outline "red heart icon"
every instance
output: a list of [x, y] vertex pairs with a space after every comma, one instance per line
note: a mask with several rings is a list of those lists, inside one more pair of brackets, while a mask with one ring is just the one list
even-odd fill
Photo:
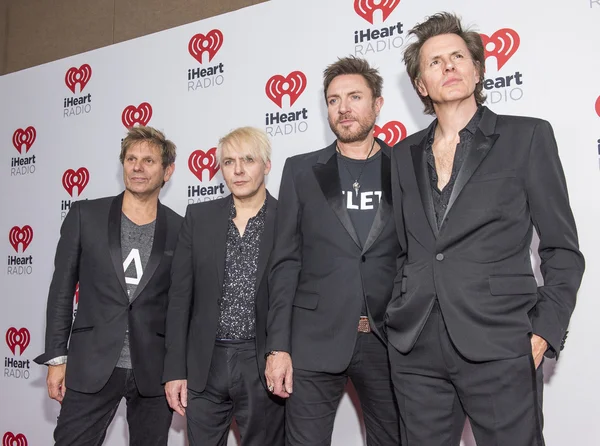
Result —
[[13, 354], [16, 355], [16, 346], [20, 346], [20, 351], [19, 355], [22, 355], [25, 350], [30, 342], [30, 332], [26, 328], [22, 328], [18, 330], [14, 327], [10, 327], [6, 333], [6, 342]]
[[20, 128], [16, 130], [13, 134], [13, 144], [19, 153], [22, 153], [23, 144], [25, 147], [25, 152], [27, 153], [35, 141], [36, 139], [36, 131], [33, 126], [29, 126], [24, 130]]
[[354, 9], [357, 14], [370, 23], [373, 24], [374, 20], [373, 18], [375, 10], [381, 10], [383, 15], [382, 19], [385, 21], [393, 11], [397, 7], [401, 0], [380, 0], [380, 2], [377, 6], [375, 3], [376, 0], [355, 0], [354, 5]]
[[28, 446], [27, 438], [22, 434], [14, 434], [11, 432], [6, 432], [3, 437], [2, 446]]
[[146, 126], [150, 120], [152, 116], [152, 107], [148, 102], [143, 102], [137, 107], [130, 105], [125, 108], [122, 114], [122, 121], [125, 127], [128, 129], [132, 128], [136, 123], [142, 126]]
[[282, 109], [282, 97], [287, 94], [290, 100], [290, 107], [292, 106], [305, 89], [307, 84], [307, 77], [300, 71], [294, 71], [287, 76], [277, 75], [272, 76], [267, 82], [265, 87], [265, 91], [268, 97], [277, 105]]
[[407, 135], [407, 131], [405, 126], [401, 122], [397, 121], [390, 121], [382, 127], [375, 125], [374, 130], [374, 136], [379, 138], [383, 140], [388, 146], [393, 146], [404, 139]]
[[66, 72], [65, 79], [65, 83], [70, 90], [75, 94], [76, 92], [76, 85], [79, 84], [79, 92], [82, 92], [85, 87], [91, 78], [92, 72], [91, 66], [87, 64], [83, 64], [80, 68], [72, 67]]
[[[520, 45], [520, 38], [517, 32], [508, 28], [504, 28], [497, 31], [490, 37], [484, 34], [481, 34], [485, 52], [485, 59], [494, 55], [497, 61], [497, 69], [500, 70], [505, 64], [517, 51]], [[488, 46], [492, 47], [488, 50]]]
[[193, 36], [189, 41], [188, 48], [189, 53], [202, 65], [202, 56], [204, 52], [209, 53], [209, 62], [212, 60], [223, 44], [223, 35], [221, 31], [217, 29], [213, 29], [205, 35], [200, 33]]
[[220, 168], [216, 155], [216, 146], [207, 151], [197, 150], [192, 152], [188, 160], [188, 166], [191, 172], [197, 177], [200, 182], [202, 182], [202, 174], [205, 169], [209, 172], [209, 181], [213, 179], [213, 178]]
[[70, 169], [66, 170], [63, 175], [62, 180], [63, 187], [73, 198], [74, 194], [74, 187], [78, 188], [77, 196], [81, 195], [81, 194], [89, 182], [90, 175], [88, 169], [84, 167], [80, 167], [77, 171]]
[[596, 101], [595, 106], [596, 113], [597, 113], [600, 118], [600, 96], [599, 96]]
[[31, 242], [33, 238], [33, 230], [30, 225], [26, 225], [21, 228], [17, 226], [12, 227], [9, 233], [9, 241], [18, 254], [18, 245], [22, 243], [22, 252], [25, 252], [27, 248]]

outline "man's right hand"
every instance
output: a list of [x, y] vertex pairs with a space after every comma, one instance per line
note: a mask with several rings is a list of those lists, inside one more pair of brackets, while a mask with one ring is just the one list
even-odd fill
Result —
[[293, 371], [292, 362], [290, 354], [286, 352], [279, 351], [275, 354], [271, 354], [267, 358], [265, 374], [267, 385], [269, 389], [273, 388], [272, 392], [273, 394], [282, 398], [288, 398], [293, 390]]
[[165, 384], [165, 392], [168, 403], [171, 408], [181, 416], [185, 416], [185, 412], [187, 405], [187, 379], [177, 380], [170, 381]]
[[66, 362], [65, 364], [55, 365], [49, 365], [48, 367], [47, 382], [48, 394], [50, 398], [62, 403], [66, 390], [65, 384], [66, 366]]

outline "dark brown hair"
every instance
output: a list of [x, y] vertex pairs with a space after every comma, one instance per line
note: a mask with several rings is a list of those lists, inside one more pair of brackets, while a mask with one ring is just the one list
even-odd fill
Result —
[[334, 78], [341, 75], [354, 74], [360, 75], [364, 78], [372, 93], [374, 99], [382, 96], [383, 79], [377, 69], [371, 67], [368, 62], [364, 59], [353, 56], [343, 58], [339, 58], [338, 61], [328, 66], [324, 71], [324, 94], [326, 102], [327, 100], [327, 91], [330, 84]]
[[140, 142], [146, 142], [157, 147], [160, 150], [162, 159], [162, 166], [165, 168], [174, 163], [176, 158], [176, 147], [174, 143], [166, 138], [162, 132], [152, 127], [146, 126], [135, 126], [130, 129], [121, 144], [120, 161], [123, 165], [127, 151], [133, 144]]

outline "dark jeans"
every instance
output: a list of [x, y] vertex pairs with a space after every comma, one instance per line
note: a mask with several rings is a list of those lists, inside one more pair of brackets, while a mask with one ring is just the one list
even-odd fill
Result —
[[105, 438], [107, 429], [115, 414], [122, 398], [126, 398], [127, 406], [127, 419], [129, 427], [129, 446], [167, 446], [168, 432], [171, 424], [172, 412], [168, 406], [165, 396], [151, 397], [144, 397], [139, 394], [132, 369], [115, 368], [107, 383], [99, 392], [92, 394], [82, 393], [67, 388], [60, 412], [57, 426], [54, 432], [55, 446], [100, 446]]
[[352, 358], [348, 368], [341, 373], [315, 372], [294, 368], [293, 383], [293, 393], [286, 404], [286, 445], [299, 446], [323, 446], [330, 445], [336, 412], [348, 378], [350, 378], [360, 399], [366, 432], [368, 446], [396, 446], [400, 445], [399, 420], [391, 379], [386, 346], [372, 333], [358, 333]]
[[402, 354], [390, 345], [389, 351], [393, 380], [402, 423], [403, 446], [459, 446], [466, 415], [469, 417], [476, 442], [481, 446], [542, 446], [542, 400], [543, 378], [541, 365], [536, 372], [531, 354], [509, 359], [481, 362], [470, 361], [461, 355], [451, 341], [438, 305], [436, 303], [413, 349], [407, 354]]
[[209, 374], [205, 389], [201, 393], [188, 388], [188, 404], [186, 412], [189, 446], [223, 446], [227, 444], [228, 433], [234, 415], [240, 432], [242, 446], [282, 446], [284, 442], [283, 426], [284, 420], [284, 404], [282, 400], [268, 393], [260, 379], [254, 339], [249, 341], [216, 341], [211, 362]]

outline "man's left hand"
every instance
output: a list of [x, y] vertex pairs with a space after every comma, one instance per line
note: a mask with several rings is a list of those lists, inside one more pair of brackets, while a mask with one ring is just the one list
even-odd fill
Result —
[[535, 334], [533, 334], [531, 338], [532, 354], [534, 360], [535, 368], [537, 369], [543, 360], [544, 354], [548, 348], [548, 345], [545, 339]]

